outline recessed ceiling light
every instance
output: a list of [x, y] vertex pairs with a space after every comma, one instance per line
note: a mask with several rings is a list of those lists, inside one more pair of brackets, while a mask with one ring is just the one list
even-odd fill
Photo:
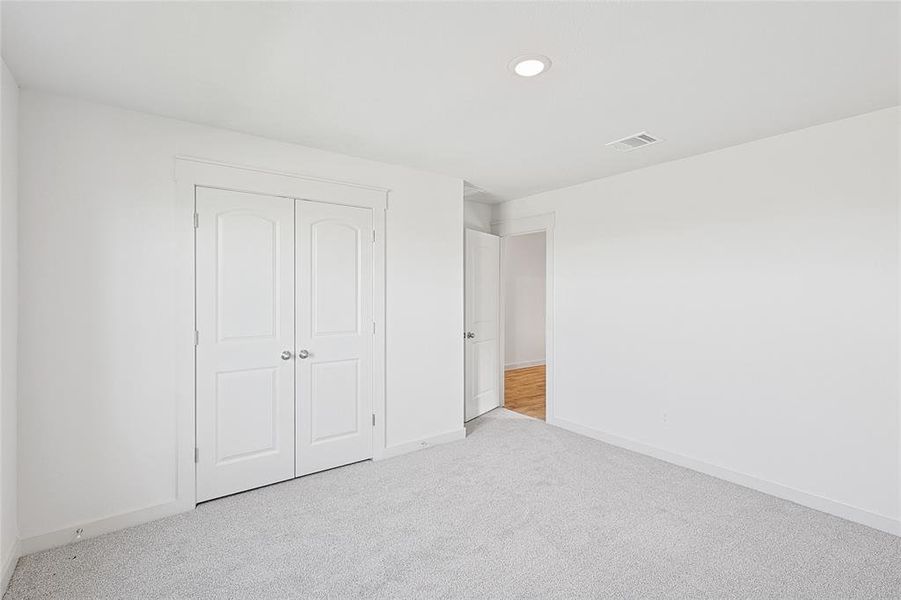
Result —
[[542, 55], [528, 55], [515, 58], [509, 65], [510, 70], [517, 75], [523, 77], [534, 77], [548, 70], [551, 65], [550, 59]]

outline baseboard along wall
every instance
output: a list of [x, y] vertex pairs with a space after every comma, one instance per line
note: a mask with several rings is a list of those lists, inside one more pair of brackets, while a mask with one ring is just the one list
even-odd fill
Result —
[[[169, 502], [95, 520], [71, 525], [65, 528], [24, 538], [18, 542], [17, 552], [11, 566], [8, 575], [12, 574], [17, 559], [21, 556], [67, 545], [77, 541], [132, 527], [194, 509], [193, 505], [186, 505], [178, 500]], [[384, 450], [378, 460], [398, 456], [437, 445], [464, 439], [466, 434], [465, 428], [460, 429], [389, 447]]]
[[378, 460], [382, 460], [398, 456], [437, 445], [464, 439], [466, 435], [465, 427], [459, 429], [409, 442], [387, 447], [384, 450]]
[[[901, 521], [789, 487], [687, 457], [560, 418], [554, 418], [547, 421], [552, 425], [622, 448], [640, 453], [774, 496], [901, 537]], [[69, 544], [80, 539], [85, 539], [128, 528], [193, 509], [179, 502], [174, 501], [154, 506], [79, 524], [55, 531], [24, 538], [17, 542], [2, 568], [0, 590], [5, 590], [19, 557]], [[465, 428], [385, 448], [379, 460], [398, 456], [437, 445], [464, 439], [466, 435]]]
[[892, 518], [766, 480], [718, 466], [625, 438], [561, 418], [548, 419], [549, 424], [619, 447], [636, 452], [774, 496], [785, 500], [901, 537], [901, 520]]
[[510, 363], [505, 363], [505, 370], [512, 370], [531, 367], [545, 365], [545, 359], [538, 359], [540, 360], [525, 361]]

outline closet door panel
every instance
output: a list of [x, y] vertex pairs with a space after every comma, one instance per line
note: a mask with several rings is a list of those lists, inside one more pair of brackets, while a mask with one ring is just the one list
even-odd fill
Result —
[[297, 443], [297, 476], [365, 459], [372, 456], [372, 225], [372, 211], [368, 209], [299, 200], [296, 207], [297, 365], [297, 404], [296, 421]]
[[294, 339], [294, 201], [290, 199], [198, 187], [195, 194], [198, 225], [196, 236], [197, 281], [196, 300], [198, 340], [197, 353], [197, 500], [203, 501], [294, 477], [295, 364], [293, 359]]

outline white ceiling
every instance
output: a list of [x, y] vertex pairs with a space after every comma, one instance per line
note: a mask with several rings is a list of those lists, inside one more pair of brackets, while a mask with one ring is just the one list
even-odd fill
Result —
[[[462, 177], [483, 190], [482, 199], [511, 199], [899, 104], [899, 3], [384, 3], [75, 3], [2, 2], [2, 54], [22, 87], [57, 92], [133, 109]], [[511, 57], [528, 53], [546, 54], [554, 62], [549, 72], [533, 79], [516, 78], [506, 70]], [[606, 142], [644, 130], [666, 140], [662, 143], [622, 155], [603, 146]]]

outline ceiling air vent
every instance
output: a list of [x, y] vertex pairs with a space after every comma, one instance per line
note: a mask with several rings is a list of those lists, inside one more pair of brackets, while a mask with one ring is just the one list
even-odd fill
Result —
[[646, 132], [642, 132], [624, 138], [607, 143], [606, 146], [610, 147], [621, 152], [627, 152], [662, 141]]

